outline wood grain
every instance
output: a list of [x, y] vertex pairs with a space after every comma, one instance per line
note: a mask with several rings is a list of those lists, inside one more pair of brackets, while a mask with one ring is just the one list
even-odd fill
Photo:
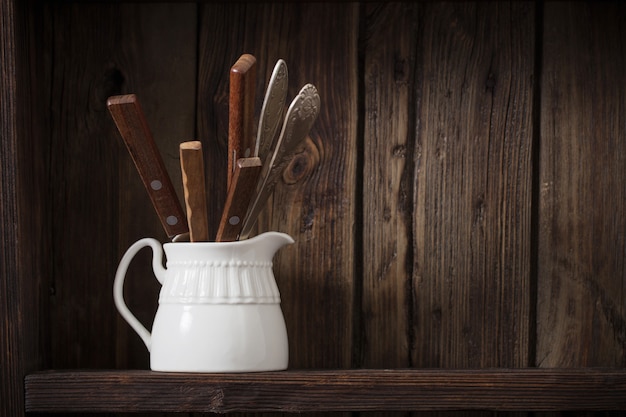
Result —
[[217, 3], [205, 4], [198, 5], [199, 24], [198, 29], [198, 53], [197, 58], [198, 74], [196, 120], [197, 137], [203, 141], [206, 154], [211, 156], [206, 168], [206, 185], [209, 192], [208, 210], [209, 214], [209, 235], [215, 237], [228, 191], [229, 158], [228, 154], [229, 120], [229, 69], [245, 49], [241, 38], [245, 32], [240, 16], [245, 10], [245, 4], [239, 3], [221, 4]]
[[[46, 244], [49, 230], [47, 223], [47, 184], [43, 179], [48, 172], [47, 155], [48, 147], [44, 144], [39, 148], [36, 144], [39, 137], [45, 131], [44, 102], [35, 101], [33, 93], [44, 79], [40, 57], [30, 53], [41, 41], [40, 33], [29, 35], [39, 23], [32, 14], [38, 9], [37, 5], [10, 0], [1, 0], [0, 6], [0, 372], [0, 416], [24, 416], [23, 378], [27, 373], [45, 366], [44, 358], [47, 354], [46, 332], [45, 328], [47, 309], [45, 290], [49, 275], [47, 256], [49, 249]], [[40, 77], [31, 78], [31, 73]]]
[[234, 174], [236, 162], [241, 158], [253, 156], [255, 146], [254, 123], [255, 101], [257, 74], [256, 58], [250, 54], [242, 54], [230, 69], [229, 86], [229, 142], [227, 183], [229, 187]]
[[[219, 138], [219, 143], [212, 143], [217, 153], [224, 152], [223, 129], [214, 113], [223, 114], [225, 82], [214, 75], [232, 63], [235, 51], [246, 51], [256, 57], [258, 64], [258, 79], [268, 79], [277, 59], [284, 58], [289, 69], [288, 103], [305, 83], [312, 81], [318, 88], [322, 102], [322, 112], [302, 148], [297, 150], [297, 156], [287, 168], [257, 223], [258, 230], [272, 230], [289, 233], [297, 243], [280, 251], [274, 260], [274, 271], [281, 294], [281, 302], [290, 342], [290, 365], [301, 368], [320, 367], [349, 367], [351, 363], [354, 263], [353, 241], [356, 123], [358, 4], [333, 4], [261, 3], [255, 4], [238, 4], [225, 8], [218, 4], [202, 4], [199, 74], [206, 74], [199, 84], [199, 97], [212, 99], [199, 108], [200, 132], [202, 136]], [[224, 189], [219, 183], [222, 173], [211, 171], [209, 183], [220, 195]], [[264, 83], [257, 83], [257, 98], [263, 98]], [[323, 27], [328, 29], [302, 32], [301, 27]]]
[[[410, 283], [412, 279], [411, 260], [413, 203], [411, 198], [414, 166], [412, 156], [415, 145], [414, 121], [415, 101], [415, 74], [416, 70], [415, 51], [417, 40], [417, 4], [398, 3], [394, 4], [368, 4], [366, 8], [366, 28], [364, 92], [363, 182], [363, 258], [369, 260], [362, 270], [363, 289], [362, 312], [363, 339], [361, 367], [407, 367], [411, 364], [412, 300]], [[391, 45], [388, 39], [395, 39]]]
[[[362, 261], [361, 254], [354, 250], [357, 176], [357, 126], [359, 6], [354, 3], [308, 4], [304, 3], [270, 7], [259, 11], [260, 16], [268, 16], [277, 28], [266, 37], [287, 35], [290, 40], [279, 52], [288, 65], [290, 89], [287, 98], [289, 102], [306, 82], [317, 86], [321, 102], [320, 113], [310, 132], [274, 189], [273, 197], [257, 221], [258, 230], [274, 230], [289, 233], [297, 243], [282, 250], [276, 259], [275, 268], [289, 336], [296, 343], [290, 345], [290, 366], [301, 368], [347, 368], [352, 367], [355, 305], [355, 281], [362, 279], [355, 275], [355, 264]], [[326, 29], [306, 31], [307, 37], [298, 36], [299, 28], [322, 27]], [[276, 59], [264, 58], [269, 72]]]
[[31, 374], [26, 379], [26, 410], [30, 412], [44, 411], [59, 412], [135, 412], [148, 411], [187, 412], [192, 411], [218, 413], [246, 411], [299, 413], [304, 412], [406, 410], [422, 411], [467, 410], [517, 411], [574, 410], [626, 410], [626, 370], [580, 369], [550, 369], [432, 370], [332, 370], [231, 374], [197, 374], [159, 373], [147, 371], [102, 371], [80, 372], [67, 371]]
[[[49, 290], [50, 306], [49, 316], [51, 345], [49, 366], [98, 366], [115, 365], [115, 346], [109, 345], [105, 350], [99, 340], [115, 340], [116, 320], [113, 303], [99, 295], [111, 292], [112, 279], [108, 279], [107, 274], [113, 274], [117, 249], [119, 157], [123, 151], [147, 204], [143, 215], [155, 212], [106, 107], [106, 98], [98, 95], [119, 89], [119, 83], [113, 83], [97, 93], [89, 87], [96, 73], [104, 81], [107, 67], [94, 56], [96, 49], [87, 47], [88, 39], [101, 39], [103, 25], [111, 25], [117, 16], [114, 9], [99, 10], [96, 17], [93, 9], [87, 10], [67, 5], [46, 5], [44, 11], [51, 19], [44, 28], [47, 32], [49, 52], [56, 51], [46, 63], [51, 78], [39, 93], [53, 103], [49, 108], [50, 129], [41, 141], [50, 144], [49, 165], [49, 188], [50, 210], [48, 219], [51, 228], [49, 242], [50, 248], [57, 248], [51, 258]], [[90, 322], [92, 316], [104, 321], [96, 328]], [[82, 99], [87, 91], [93, 92], [87, 104]], [[161, 224], [153, 217], [157, 231]], [[97, 19], [98, 24], [91, 25]]]
[[0, 7], [0, 55], [2, 62], [0, 69], [0, 91], [2, 91], [2, 105], [0, 109], [0, 135], [3, 139], [0, 143], [0, 189], [2, 197], [0, 204], [0, 212], [3, 226], [0, 230], [0, 272], [2, 277], [13, 277], [13, 279], [3, 279], [0, 285], [0, 313], [3, 317], [0, 321], [1, 348], [0, 357], [3, 364], [0, 370], [0, 376], [3, 382], [0, 392], [3, 399], [0, 409], [4, 415], [16, 415], [24, 413], [24, 401], [21, 395], [20, 378], [25, 372], [22, 361], [12, 358], [12, 352], [20, 352], [23, 334], [21, 329], [16, 325], [24, 308], [20, 298], [9, 296], [20, 293], [23, 278], [18, 260], [19, 249], [17, 246], [19, 229], [18, 214], [18, 172], [16, 162], [20, 131], [18, 127], [18, 83], [15, 69], [19, 64], [19, 57], [17, 51], [20, 40], [16, 35], [17, 17], [14, 1], [1, 0]]
[[200, 141], [189, 141], [179, 144], [183, 184], [190, 238], [191, 242], [209, 241], [208, 226], [207, 200], [205, 182], [204, 157], [202, 149], [202, 145]]
[[[624, 4], [616, 2], [576, 2], [262, 3], [24, 2], [0, 0], [0, 196], [0, 312], [1, 414], [9, 416], [32, 412], [172, 413], [249, 412], [289, 413], [451, 411], [564, 411], [579, 417], [596, 410], [626, 411], [624, 288], [626, 136]], [[116, 94], [137, 93], [178, 195], [183, 195], [178, 146], [181, 138], [198, 137], [210, 158], [206, 167], [210, 235], [216, 233], [227, 193], [229, 69], [245, 50], [257, 57], [259, 79], [267, 79], [278, 57], [290, 66], [289, 100], [306, 81], [317, 85], [322, 99], [322, 114], [284, 172], [259, 221], [259, 230], [277, 230], [291, 234], [297, 243], [279, 252], [274, 264], [290, 341], [290, 372], [222, 375], [159, 374], [146, 371], [53, 372], [24, 376], [29, 370], [53, 368], [148, 369], [149, 355], [140, 339], [117, 314], [110, 294], [116, 265], [127, 247], [142, 236], [167, 237], [150, 216], [151, 204], [106, 110], [106, 98]], [[152, 277], [149, 253], [140, 253], [128, 273], [138, 276], [126, 285], [128, 305], [147, 327], [153, 321], [160, 286]], [[361, 366], [429, 368], [384, 370], [340, 370]], [[256, 109], [265, 84], [256, 82]]]
[[525, 367], [529, 362], [530, 272], [531, 268], [532, 132], [534, 49], [534, 9], [532, 3], [517, 2], [505, 3], [429, 3], [423, 6], [417, 72], [416, 141], [409, 156], [415, 165], [412, 193], [414, 208], [413, 220], [412, 275], [414, 346], [412, 351], [413, 365], [419, 367]]
[[626, 155], [626, 87], [623, 70], [626, 65], [626, 29], [621, 22], [626, 14], [626, 7], [620, 3], [546, 3], [543, 51], [540, 184], [538, 256], [539, 260], [537, 365], [545, 367], [614, 366], [623, 367], [626, 363], [626, 319], [625, 314], [626, 254]]
[[256, 157], [240, 158], [237, 162], [227, 197], [222, 216], [216, 237], [216, 242], [232, 241], [237, 240], [250, 204], [254, 196], [256, 188], [262, 168], [261, 158]]
[[[134, 93], [141, 98], [144, 112], [178, 195], [182, 197], [182, 185], [178, 155], [179, 138], [194, 136], [195, 76], [195, 25], [195, 5], [160, 5], [84, 3], [50, 3], [45, 5], [49, 45], [46, 51], [51, 80], [39, 94], [48, 98], [51, 130], [40, 140], [50, 145], [48, 191], [51, 209], [47, 218], [51, 225], [49, 242], [50, 284], [46, 289], [50, 300], [49, 320], [51, 345], [49, 367], [136, 367], [148, 367], [149, 355], [141, 341], [116, 312], [111, 294], [115, 269], [123, 253], [134, 241], [144, 237], [167, 238], [159, 223], [145, 213], [154, 212], [150, 201], [106, 108], [106, 99], [113, 95]], [[160, 286], [151, 276], [150, 253], [146, 252], [137, 257], [128, 273], [145, 279], [131, 279], [125, 289], [128, 306], [146, 326], [153, 322]], [[178, 62], [176, 66], [162, 65], [165, 58]]]

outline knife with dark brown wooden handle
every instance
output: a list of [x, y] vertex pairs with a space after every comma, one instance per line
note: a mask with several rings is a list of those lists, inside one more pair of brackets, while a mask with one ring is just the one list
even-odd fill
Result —
[[240, 158], [237, 162], [234, 174], [229, 188], [227, 197], [216, 238], [216, 242], [232, 241], [237, 240], [243, 225], [244, 218], [247, 212], [253, 194], [258, 182], [259, 176], [262, 166], [260, 158], [256, 157], [249, 158]]
[[155, 142], [139, 102], [134, 94], [110, 97], [107, 101], [107, 106], [132, 159], [138, 171], [167, 236], [171, 238], [189, 232], [184, 212]]
[[231, 68], [229, 80], [229, 126], [228, 149], [228, 184], [230, 185], [235, 168], [235, 164], [238, 159], [251, 156], [255, 149], [255, 138], [253, 132], [256, 79], [256, 59], [253, 55], [247, 54], [243, 54], [235, 63]]

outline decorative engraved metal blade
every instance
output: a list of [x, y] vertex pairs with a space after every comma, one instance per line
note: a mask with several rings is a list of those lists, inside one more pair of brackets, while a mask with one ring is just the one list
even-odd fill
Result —
[[306, 84], [289, 106], [280, 135], [273, 153], [264, 164], [260, 182], [257, 187], [254, 199], [248, 211], [239, 239], [247, 239], [257, 219], [258, 215], [272, 192], [280, 176], [290, 160], [298, 146], [307, 136], [320, 111], [320, 98], [316, 87], [311, 84]]
[[284, 60], [279, 59], [275, 66], [268, 84], [261, 111], [257, 133], [255, 152], [255, 156], [258, 156], [264, 163], [266, 158], [273, 146], [277, 131], [282, 119], [288, 87], [288, 73], [287, 66]]

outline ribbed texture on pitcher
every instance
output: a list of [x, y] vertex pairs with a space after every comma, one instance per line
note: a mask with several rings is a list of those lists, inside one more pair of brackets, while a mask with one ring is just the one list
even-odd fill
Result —
[[159, 303], [212, 304], [227, 304], [248, 303], [271, 304], [280, 303], [280, 294], [273, 274], [271, 261], [254, 261], [231, 260], [227, 261], [167, 261], [167, 277], [160, 292]]

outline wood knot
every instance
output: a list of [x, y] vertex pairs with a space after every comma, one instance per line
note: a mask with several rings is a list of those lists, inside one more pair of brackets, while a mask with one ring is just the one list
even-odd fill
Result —
[[224, 405], [225, 394], [221, 388], [217, 388], [214, 392], [210, 394], [209, 403], [209, 410], [212, 412], [219, 412], [223, 409]]
[[408, 81], [409, 73], [409, 64], [407, 60], [401, 57], [396, 56], [394, 59], [394, 80], [399, 83], [405, 83]]
[[308, 177], [315, 168], [319, 162], [319, 152], [314, 142], [309, 138], [307, 138], [302, 149], [294, 154], [291, 160], [283, 172], [282, 176], [284, 183], [291, 185], [299, 182]]
[[122, 93], [123, 86], [125, 82], [125, 78], [123, 73], [114, 63], [109, 63], [104, 70], [99, 81], [94, 84], [91, 99], [92, 100], [91, 107], [98, 111], [106, 111], [106, 102], [109, 97], [119, 95]]
[[392, 151], [393, 157], [402, 159], [406, 158], [407, 149], [406, 145], [396, 145], [393, 149]]
[[481, 193], [474, 201], [473, 205], [474, 207], [474, 224], [483, 224], [484, 220], [486, 209], [485, 195]]
[[302, 221], [300, 231], [302, 233], [309, 231], [312, 229], [315, 222], [315, 216], [316, 212], [313, 206], [309, 204], [303, 210]]

